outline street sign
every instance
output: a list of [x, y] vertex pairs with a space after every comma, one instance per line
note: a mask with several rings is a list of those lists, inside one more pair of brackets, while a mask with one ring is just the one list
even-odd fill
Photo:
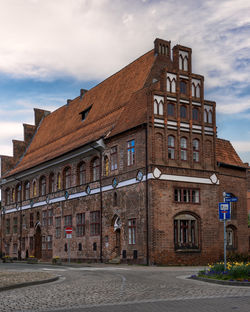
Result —
[[72, 227], [66, 227], [65, 230], [66, 234], [72, 234]]
[[232, 197], [232, 195], [233, 194], [229, 193], [224, 192], [223, 195], [225, 197]]
[[66, 234], [66, 238], [71, 239], [72, 238], [72, 234]]
[[219, 219], [222, 220], [227, 220], [231, 219], [231, 214], [230, 203], [222, 202], [224, 203], [219, 203]]
[[226, 197], [224, 198], [225, 202], [237, 202], [238, 200], [238, 198], [236, 197]]

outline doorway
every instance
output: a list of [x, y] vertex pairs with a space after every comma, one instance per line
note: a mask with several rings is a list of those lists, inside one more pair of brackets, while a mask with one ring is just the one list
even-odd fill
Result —
[[36, 230], [34, 237], [35, 245], [35, 254], [34, 254], [37, 259], [41, 259], [42, 255], [42, 238], [40, 225], [37, 225]]

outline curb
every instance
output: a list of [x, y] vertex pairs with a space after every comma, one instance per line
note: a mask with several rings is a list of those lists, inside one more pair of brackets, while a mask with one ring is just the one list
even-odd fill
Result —
[[30, 286], [43, 284], [53, 282], [58, 280], [59, 278], [59, 276], [58, 276], [48, 279], [29, 282], [21, 283], [7, 286], [1, 287], [0, 288], [0, 292], [3, 291], [10, 290], [18, 288]]
[[195, 276], [196, 277], [190, 277], [187, 279], [192, 279], [201, 281], [210, 283], [223, 285], [236, 286], [246, 286], [250, 287], [250, 282], [238, 281], [221, 280], [219, 280], [207, 278]]

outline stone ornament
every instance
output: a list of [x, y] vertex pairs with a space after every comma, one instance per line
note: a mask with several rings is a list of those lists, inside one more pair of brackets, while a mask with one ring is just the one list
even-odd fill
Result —
[[157, 168], [155, 168], [153, 172], [153, 176], [157, 179], [160, 178], [161, 174], [161, 171]]

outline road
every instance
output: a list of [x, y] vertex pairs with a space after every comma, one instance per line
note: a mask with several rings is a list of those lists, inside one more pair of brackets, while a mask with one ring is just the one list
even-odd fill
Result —
[[61, 266], [14, 264], [0, 264], [0, 270], [29, 271], [35, 270], [51, 272], [60, 275], [60, 279], [56, 282], [6, 291], [0, 293], [0, 312], [20, 311], [25, 312], [48, 312], [52, 311], [69, 312], [93, 312], [120, 311], [149, 312], [160, 311], [175, 312], [180, 311], [191, 312], [216, 312], [233, 311], [250, 312], [250, 287], [224, 286], [186, 279], [187, 277], [197, 272], [198, 268], [192, 267], [155, 267], [133, 266], [118, 266], [98, 265], [89, 267], [71, 266]]

